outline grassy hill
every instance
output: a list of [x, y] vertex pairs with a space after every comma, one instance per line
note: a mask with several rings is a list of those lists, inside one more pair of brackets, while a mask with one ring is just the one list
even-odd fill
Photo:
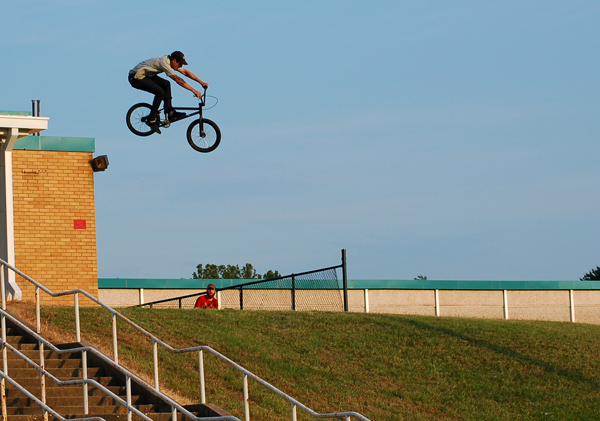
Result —
[[[366, 314], [126, 309], [124, 315], [177, 348], [208, 344], [318, 412], [357, 411], [374, 420], [540, 420], [594, 420], [600, 418], [600, 326], [562, 323], [465, 319]], [[226, 367], [215, 357], [207, 356], [204, 363], [207, 376], [207, 399], [243, 419], [241, 373]], [[197, 355], [172, 355], [160, 350], [161, 387], [169, 387], [189, 402], [199, 402]], [[120, 360], [130, 367], [144, 371], [152, 378], [151, 346], [124, 323], [119, 323]], [[253, 420], [275, 420], [290, 419], [290, 405], [250, 380], [251, 415]], [[110, 316], [100, 309], [81, 309], [83, 340], [101, 344], [108, 355], [112, 355]], [[58, 328], [74, 326], [72, 309], [46, 308], [42, 314], [44, 327], [59, 335]], [[298, 420], [313, 419], [298, 411]]]

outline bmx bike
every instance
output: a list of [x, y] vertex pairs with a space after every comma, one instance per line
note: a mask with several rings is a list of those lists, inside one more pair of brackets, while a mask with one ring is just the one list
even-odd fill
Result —
[[174, 111], [184, 112], [185, 116], [179, 118], [171, 121], [164, 109], [159, 109], [159, 116], [164, 112], [164, 120], [160, 120], [156, 125], [152, 126], [146, 123], [151, 111], [151, 105], [146, 103], [139, 103], [132, 106], [128, 111], [126, 117], [127, 125], [131, 132], [139, 136], [149, 136], [156, 132], [156, 128], [168, 128], [174, 122], [198, 115], [198, 118], [192, 121], [187, 130], [187, 140], [191, 147], [197, 151], [205, 153], [213, 151], [219, 146], [221, 139], [221, 133], [219, 128], [216, 123], [203, 117], [203, 108], [206, 104], [206, 89], [204, 89], [204, 93], [200, 99], [198, 107], [174, 107]]

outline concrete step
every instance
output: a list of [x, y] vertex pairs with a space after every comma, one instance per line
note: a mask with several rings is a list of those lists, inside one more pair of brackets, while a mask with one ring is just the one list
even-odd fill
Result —
[[38, 343], [28, 335], [17, 333], [19, 334], [8, 334], [7, 332], [7, 342], [14, 346], [14, 344], [31, 343]]
[[[61, 353], [50, 350], [46, 348], [44, 351], [44, 358], [48, 360], [51, 359], [81, 359], [81, 352], [65, 352]], [[22, 354], [34, 361], [39, 361], [39, 350], [37, 347], [34, 349], [18, 349]], [[21, 360], [21, 357], [17, 355], [13, 352], [9, 350], [7, 356], [9, 361], [14, 360]]]
[[[75, 384], [77, 385], [68, 385], [48, 387], [46, 389], [46, 397], [61, 396], [80, 396], [83, 392], [83, 385]], [[9, 385], [6, 387], [6, 395], [8, 399], [12, 398], [25, 397], [25, 395], [19, 390]], [[105, 392], [94, 386], [88, 384], [88, 396], [106, 396]], [[104, 386], [109, 390], [119, 396], [125, 396], [126, 392], [125, 386]], [[28, 391], [37, 397], [41, 397], [41, 390], [39, 380], [35, 386], [27, 388]]]
[[[73, 394], [68, 396], [48, 396], [46, 400], [47, 404], [58, 412], [60, 408], [69, 407], [78, 407], [81, 412], [83, 412], [83, 395], [82, 390], [79, 390], [77, 394]], [[88, 401], [89, 407], [96, 406], [121, 405], [116, 399], [105, 395], [103, 396], [96, 395], [94, 396], [88, 396]], [[38, 407], [37, 403], [32, 399], [25, 397], [15, 397], [13, 398], [7, 398], [7, 407]], [[143, 398], [139, 395], [132, 395], [132, 404], [144, 404]], [[126, 400], [125, 396], [121, 397]]]
[[[9, 369], [9, 375], [15, 379], [20, 385], [28, 390], [32, 388], [40, 388], [40, 379], [39, 374], [37, 377], [33, 377], [21, 379], [13, 377], [13, 374]], [[93, 377], [91, 375], [89, 378], [94, 380], [103, 386], [122, 386], [121, 382], [114, 378], [110, 376]], [[51, 380], [47, 378], [46, 381], [47, 387], [51, 388], [58, 387], [64, 387], [67, 385], [59, 386]], [[7, 389], [9, 389], [11, 385], [7, 385]], [[81, 385], [74, 385], [80, 387], [84, 387]]]
[[[42, 415], [12, 415], [9, 421], [43, 421], [44, 419]], [[151, 419], [155, 421], [172, 421], [172, 413], [147, 413], [146, 415]], [[94, 416], [100, 416], [107, 421], [127, 421], [127, 414], [97, 414]], [[179, 412], [177, 415], [177, 421], [190, 421], [191, 419], [187, 417], [183, 417]], [[77, 414], [71, 414], [68, 418], [84, 418], [87, 416], [82, 413]], [[132, 420], [138, 421], [139, 420], [144, 420], [134, 414], [132, 416]], [[49, 421], [59, 421], [59, 419], [49, 415], [48, 418]]]
[[[98, 406], [89, 408], [89, 414], [96, 416], [102, 414], [126, 414], [126, 410], [124, 406]], [[42, 411], [40, 407], [36, 405], [35, 407], [6, 408], [11, 421], [13, 415], [39, 415]], [[83, 414], [83, 410], [82, 407], [70, 406], [56, 408], [52, 409], [67, 418], [73, 418], [73, 415]], [[149, 412], [153, 412], [153, 405], [134, 405], [134, 407], [144, 413]]]
[[[78, 379], [82, 378], [83, 369], [79, 368], [46, 368], [49, 372], [60, 380], [65, 380]], [[39, 379], [40, 373], [37, 369], [32, 367], [22, 368], [13, 368], [9, 366], [8, 373], [11, 377], [20, 381], [31, 378]], [[98, 367], [88, 368], [88, 378], [96, 377], [102, 374], [102, 369]]]
[[13, 342], [8, 338], [7, 337], [7, 342], [12, 345], [16, 348], [20, 350], [37, 350], [38, 348], [38, 343], [29, 343], [31, 342], [19, 343]]
[[[47, 370], [59, 368], [81, 368], [81, 360], [73, 358], [71, 359], [61, 359], [45, 358], [44, 363]], [[28, 362], [22, 359], [18, 358], [13, 358], [8, 360], [8, 366], [9, 374], [12, 369], [32, 367]], [[36, 363], [39, 363], [39, 358], [37, 355], [36, 358], [29, 358]]]
[[[83, 384], [59, 386], [50, 379], [46, 379], [46, 400], [49, 406], [66, 419], [81, 418], [92, 416], [102, 417], [107, 421], [127, 421], [126, 408], [95, 386], [88, 385], [89, 407], [89, 414], [85, 416], [83, 409]], [[61, 380], [80, 379], [82, 375], [81, 360], [82, 352], [56, 352], [44, 347], [44, 364], [47, 370]], [[7, 384], [6, 393], [9, 421], [43, 421], [43, 410], [34, 401], [15, 388]], [[132, 404], [151, 419], [157, 421], [172, 421], [172, 415], [168, 405], [153, 394], [151, 386], [147, 389], [143, 386], [133, 383]], [[41, 394], [39, 371], [29, 365], [9, 349], [7, 356], [8, 364], [8, 374], [31, 393], [39, 398]], [[88, 376], [126, 401], [126, 390], [123, 375], [109, 376], [114, 371], [110, 364], [99, 363], [98, 358], [88, 354], [95, 363], [105, 368], [89, 365]], [[7, 322], [8, 332], [7, 341], [33, 362], [39, 363], [39, 343], [19, 328], [12, 327]], [[207, 409], [207, 405], [194, 405], [188, 409], [194, 413], [215, 416], [224, 412], [217, 407]], [[79, 347], [79, 344], [61, 344], [60, 348]], [[177, 421], [191, 421], [178, 413]], [[48, 416], [49, 421], [55, 421], [54, 416]], [[133, 415], [133, 420], [142, 420], [137, 416]]]

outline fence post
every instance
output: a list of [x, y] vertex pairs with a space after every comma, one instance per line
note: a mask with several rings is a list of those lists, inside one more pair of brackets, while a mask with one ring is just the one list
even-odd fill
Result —
[[348, 298], [347, 277], [346, 256], [346, 250], [342, 248], [342, 270], [343, 280], [344, 302], [344, 311], [348, 313]]
[[507, 320], [509, 319], [508, 308], [508, 301], [507, 290], [503, 290], [503, 299], [504, 315], [504, 319]]
[[575, 311], [574, 296], [574, 292], [573, 290], [569, 290], [570, 308], [570, 316], [571, 322], [575, 323]]
[[292, 274], [292, 287], [291, 291], [292, 299], [292, 310], [295, 311], [296, 309], [296, 297], [295, 292], [296, 294], [295, 278], [295, 274]]
[[440, 312], [439, 295], [439, 291], [437, 288], [434, 293], [435, 301], [435, 316], [440, 316]]
[[243, 310], [243, 287], [240, 287], [240, 310]]
[[369, 313], [370, 312], [369, 305], [369, 290], [365, 288], [364, 293], [365, 309], [365, 313]]

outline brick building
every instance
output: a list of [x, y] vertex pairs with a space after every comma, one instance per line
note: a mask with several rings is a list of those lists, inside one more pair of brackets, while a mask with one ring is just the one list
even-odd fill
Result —
[[[54, 138], [34, 136], [18, 140], [13, 150], [13, 196], [14, 210], [15, 264], [17, 268], [55, 292], [80, 288], [97, 297], [97, 265], [95, 211], [93, 170], [90, 164], [94, 150], [94, 139], [78, 138]], [[17, 283], [22, 290], [23, 300], [33, 300], [35, 292], [32, 285], [17, 278]], [[67, 301], [72, 302], [73, 296], [62, 299], [54, 298], [53, 302]], [[42, 300], [51, 300], [48, 295], [42, 293]]]
[[[35, 136], [18, 137], [9, 144], [5, 140], [2, 144], [2, 159], [0, 163], [3, 192], [0, 196], [4, 199], [0, 211], [1, 257], [24, 273], [54, 292], [76, 289], [83, 289], [97, 297], [98, 290], [94, 188], [94, 173], [91, 165], [95, 144], [93, 138], [74, 138]], [[14, 298], [29, 302], [35, 299], [35, 288], [19, 276], [11, 279], [12, 271], [7, 271], [9, 289]], [[59, 304], [73, 303], [73, 296], [53, 298], [42, 292], [41, 300]], [[89, 304], [89, 301], [81, 299], [81, 305]]]

